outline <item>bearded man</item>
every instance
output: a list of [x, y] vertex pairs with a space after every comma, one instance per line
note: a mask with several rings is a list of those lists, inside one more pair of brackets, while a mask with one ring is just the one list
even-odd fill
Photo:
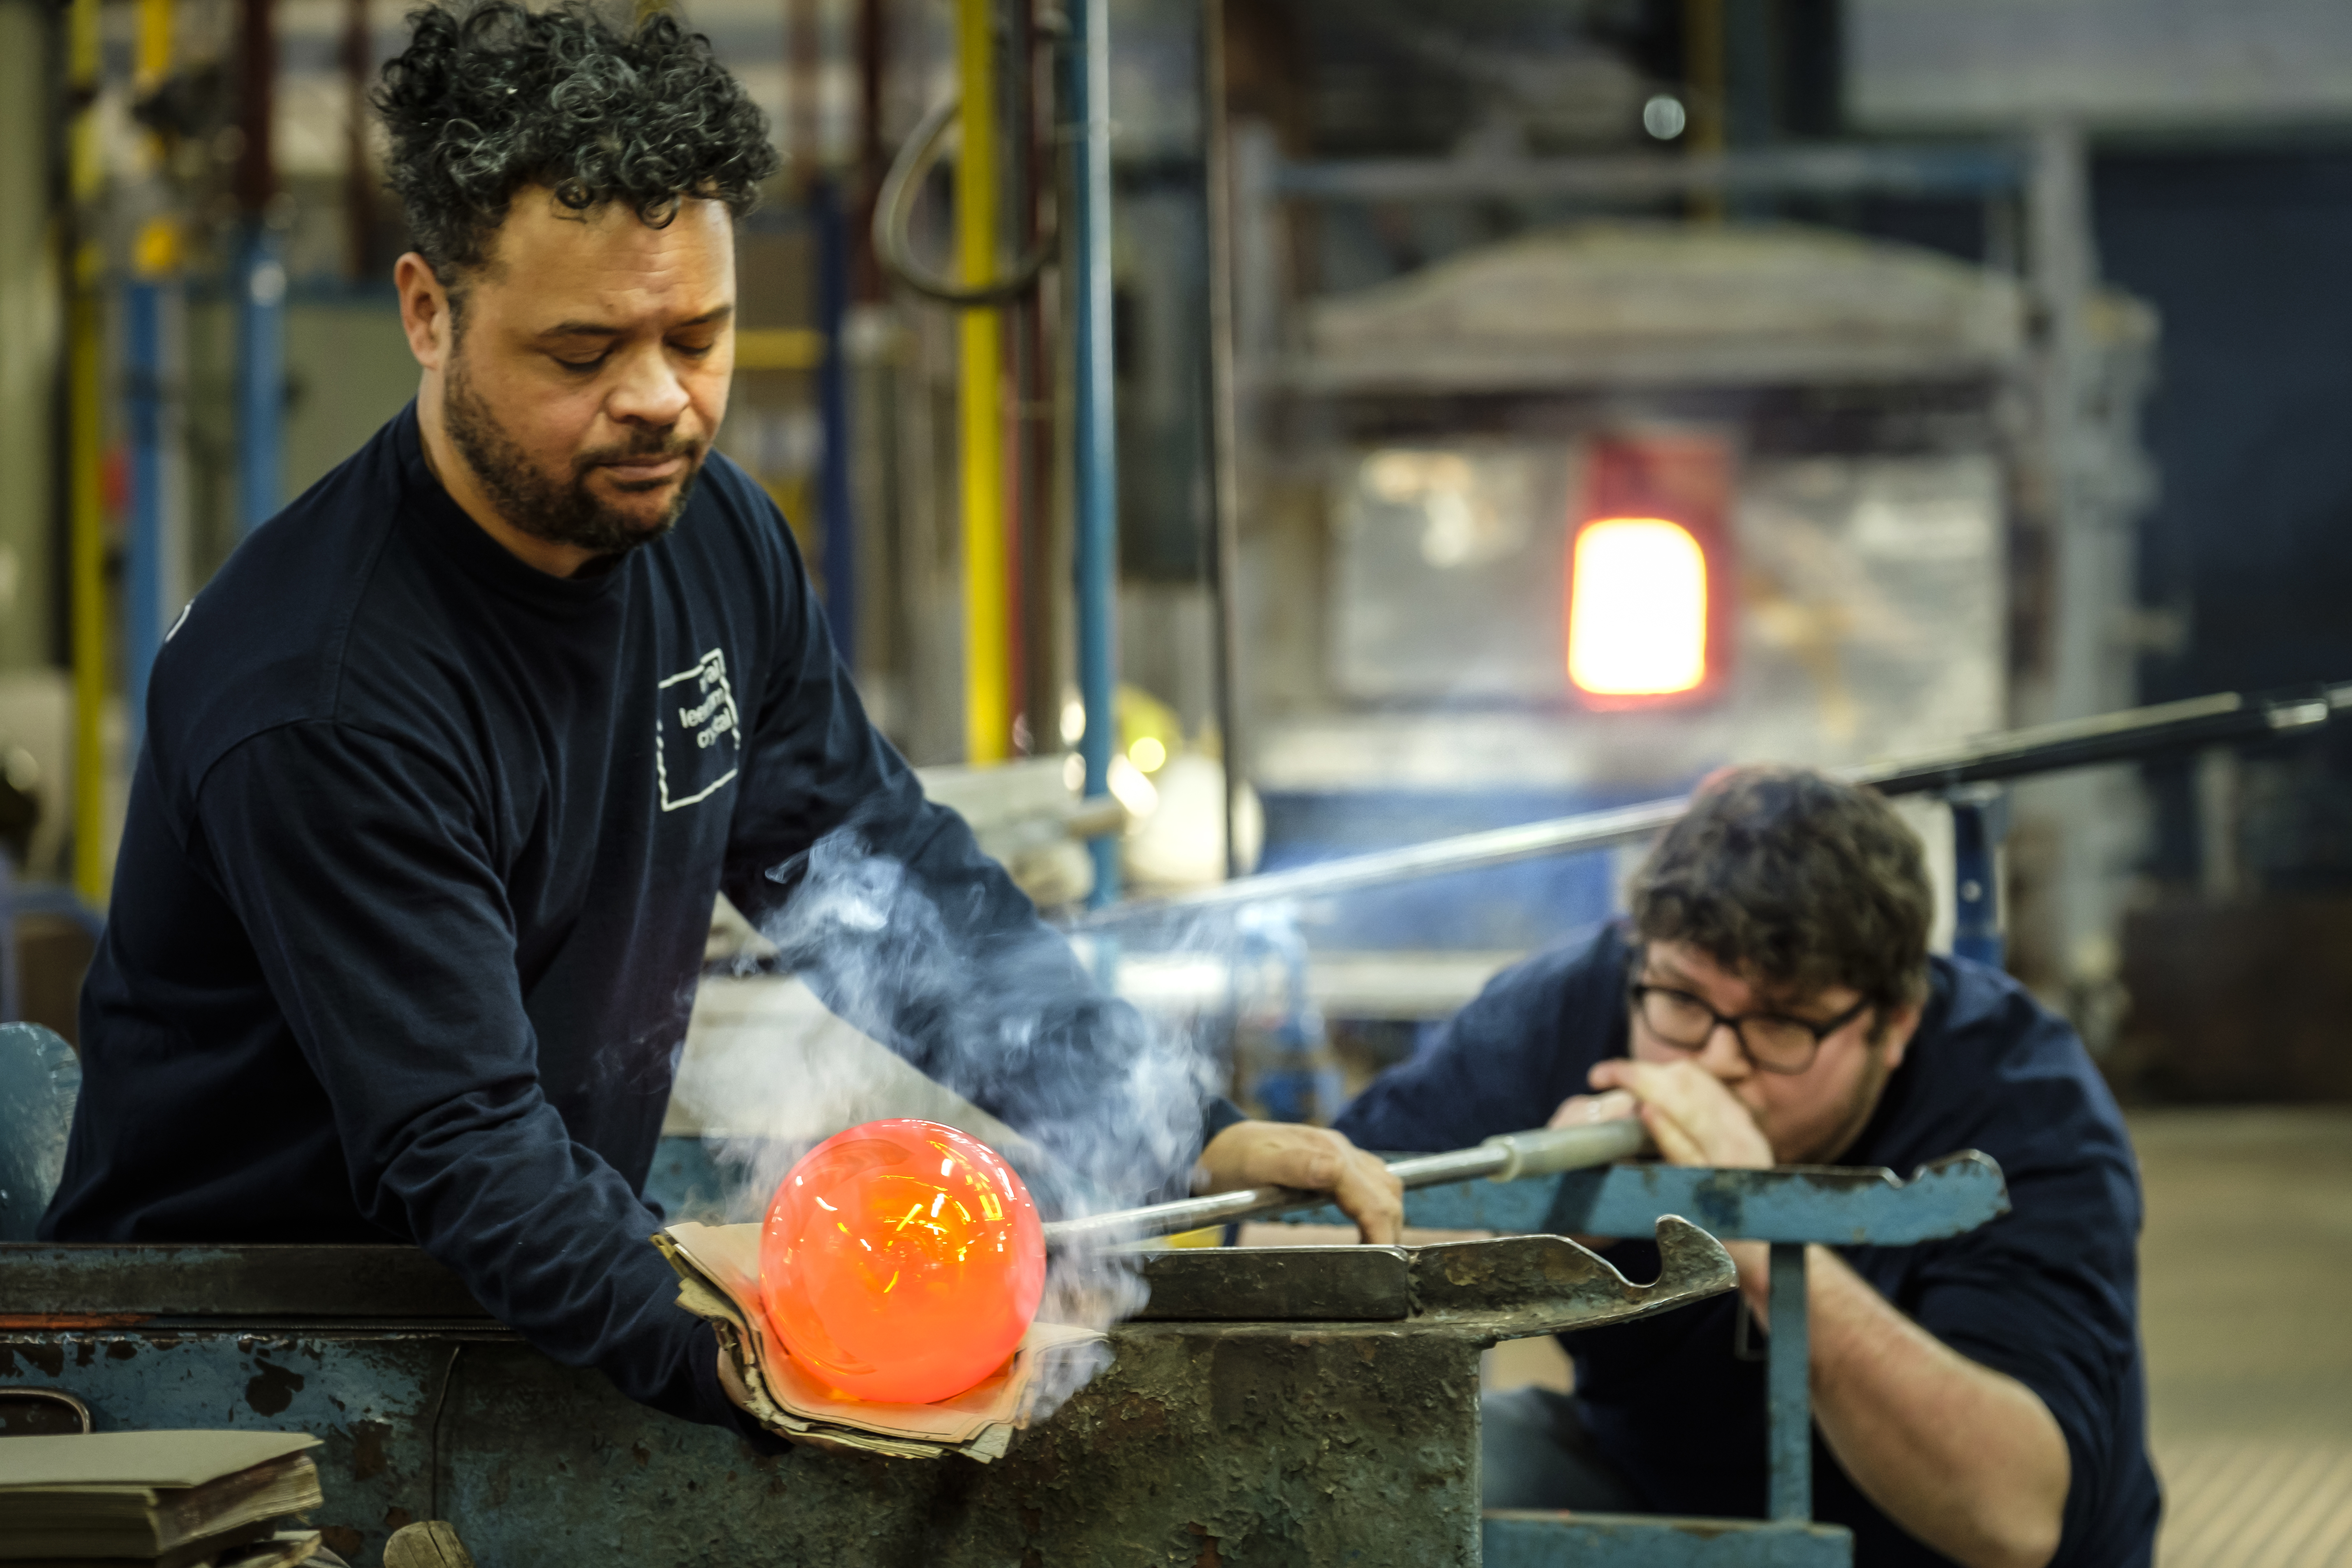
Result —
[[[1799, 1163], [1889, 1166], [1906, 1177], [1928, 1160], [1972, 1147], [1995, 1156], [2005, 1173], [2012, 1212], [1966, 1236], [1911, 1247], [1811, 1247], [1808, 1258], [1816, 1518], [1853, 1531], [1857, 1568], [1960, 1562], [1973, 1568], [2126, 1568], [2151, 1561], [2160, 1496], [2145, 1448], [2145, 1393], [2137, 1321], [2136, 1246], [2142, 1214], [2137, 1168], [2118, 1110], [2073, 1030], [1999, 970], [1927, 953], [1932, 897], [1918, 840], [1877, 795], [1803, 770], [1751, 767], [1710, 779], [1632, 879], [1629, 924], [1506, 971], [1408, 1062], [1375, 1081], [1337, 1124], [1371, 1149], [1449, 1149], [1533, 1125], [1638, 1114], [1670, 1163], [1740, 1169]], [[1482, 1461], [1486, 1506], [1756, 1517], [1765, 1511], [1765, 1365], [1748, 1342], [1769, 1331], [1767, 1247], [1736, 1241], [1737, 1295], [1634, 1323], [1561, 1336], [1576, 1364], [1573, 1395], [1532, 1386], [1487, 1399]], [[1605, 1253], [1632, 1279], [1655, 1275], [1654, 1246], [1629, 1240]]]
[[[83, 1090], [46, 1238], [115, 1242], [413, 1242], [456, 1270], [483, 1305], [562, 1362], [602, 1367], [628, 1395], [676, 1415], [740, 1427], [709, 1327], [675, 1306], [675, 1279], [646, 1240], [661, 1220], [642, 1198], [718, 893], [760, 921], [782, 910], [820, 838], [851, 829], [936, 911], [924, 937], [961, 969], [960, 991], [866, 994], [857, 1021], [1116, 1195], [1192, 1170], [1203, 1189], [1275, 1181], [1332, 1190], [1374, 1239], [1393, 1237], [1401, 1213], [1394, 1179], [1333, 1133], [1256, 1123], [1155, 1071], [1139, 1019], [1094, 988], [1070, 951], [866, 720], [783, 521], [758, 486], [710, 447], [727, 407], [736, 315], [735, 226], [779, 163], [761, 115], [698, 38], [659, 12], [620, 32], [587, 8], [423, 10], [376, 98], [415, 246], [394, 270], [403, 329], [422, 372], [417, 396], [358, 452], [244, 542], [182, 617], [157, 663], [108, 923], [82, 998]], [[949, 1037], [1003, 1042], [994, 1052], [950, 1051]]]

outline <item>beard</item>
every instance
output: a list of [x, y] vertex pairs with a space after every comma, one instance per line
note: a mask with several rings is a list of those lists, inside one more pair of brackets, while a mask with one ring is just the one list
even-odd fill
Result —
[[1837, 1116], [1812, 1148], [1790, 1151], [1783, 1163], [1832, 1163], [1851, 1148], [1874, 1114], [1894, 1070], [1887, 1065], [1887, 1047], [1882, 1031], [1877, 1033], [1866, 1043], [1864, 1068]]
[[[598, 555], [618, 557], [668, 532], [685, 509], [703, 459], [704, 448], [676, 435], [675, 428], [633, 429], [628, 442], [574, 456], [563, 476], [550, 473], [533, 461], [474, 390], [462, 353], [453, 364], [444, 390], [443, 417], [446, 433], [509, 524], [540, 540], [585, 549]], [[649, 521], [630, 516], [596, 497], [589, 484], [597, 468], [623, 460], [683, 456], [688, 462], [670, 501], [660, 516]]]

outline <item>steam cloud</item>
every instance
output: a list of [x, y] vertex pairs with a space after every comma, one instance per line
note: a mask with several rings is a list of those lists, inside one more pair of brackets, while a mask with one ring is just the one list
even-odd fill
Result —
[[[843, 828], [771, 877], [796, 884], [788, 900], [761, 929], [784, 968], [803, 977], [834, 1017], [814, 1016], [795, 1041], [751, 1037], [679, 1082], [680, 1099], [702, 1116], [728, 1187], [727, 1217], [756, 1218], [790, 1165], [816, 1142], [858, 1120], [915, 1114], [951, 1123], [992, 1144], [1018, 1168], [1048, 1217], [1074, 1217], [1182, 1194], [1200, 1147], [1201, 1110], [1213, 1090], [1211, 1058], [1181, 1031], [1092, 991], [1065, 939], [1033, 927], [1012, 937], [960, 931], [900, 862], [873, 853], [855, 828]], [[1055, 1255], [1040, 1317], [1100, 1328], [1133, 1313], [1146, 1299], [1135, 1254], [1067, 1249]], [[1045, 1415], [1108, 1360], [1101, 1348], [1045, 1368], [1033, 1414]], [[1012, 1127], [959, 1103], [1000, 1109]]]

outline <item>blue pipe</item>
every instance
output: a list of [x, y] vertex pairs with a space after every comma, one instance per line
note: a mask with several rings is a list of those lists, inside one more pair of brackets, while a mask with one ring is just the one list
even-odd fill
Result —
[[166, 626], [164, 550], [165, 416], [164, 347], [167, 284], [142, 277], [126, 284], [124, 302], [124, 372], [131, 451], [131, 514], [128, 532], [123, 624], [127, 712], [134, 751], [143, 730], [149, 679]]
[[1948, 798], [1953, 824], [1957, 905], [1952, 952], [1998, 969], [2005, 964], [2005, 942], [2000, 926], [1996, 849], [2005, 828], [2005, 795], [1998, 787], [1979, 785], [1954, 791]]
[[1777, 1522], [1808, 1521], [1812, 1502], [1811, 1459], [1812, 1426], [1810, 1407], [1810, 1356], [1805, 1243], [1780, 1243], [1769, 1247], [1768, 1295], [1771, 1338], [1767, 1355], [1769, 1517]]
[[850, 479], [851, 447], [847, 389], [845, 330], [848, 288], [848, 247], [839, 187], [829, 174], [813, 181], [807, 195], [814, 232], [818, 278], [818, 325], [825, 339], [825, 356], [817, 374], [823, 440], [819, 482], [819, 511], [822, 528], [821, 564], [826, 611], [838, 658], [854, 672], [857, 642], [856, 534]]
[[1237, 1040], [1245, 1013], [1244, 982], [1262, 977], [1263, 960], [1270, 958], [1280, 967], [1283, 1001], [1278, 1022], [1256, 1043], [1250, 1060], [1236, 1064], [1252, 1074], [1240, 1087], [1244, 1098], [1255, 1103], [1269, 1121], [1323, 1123], [1338, 1113], [1343, 1100], [1341, 1076], [1328, 1051], [1328, 1036], [1310, 988], [1310, 952], [1293, 910], [1279, 905], [1244, 911], [1240, 922], [1241, 940], [1229, 970], [1228, 1007], [1235, 1021]]
[[[1108, 0], [1079, 0], [1072, 6], [1066, 98], [1076, 154], [1070, 290], [1073, 310], [1076, 489], [1077, 664], [1086, 725], [1080, 745], [1087, 796], [1105, 795], [1116, 742], [1117, 468], [1112, 329]], [[1108, 834], [1090, 842], [1096, 881], [1090, 902], [1098, 907], [1116, 900], [1119, 889], [1119, 837]]]
[[243, 531], [249, 532], [276, 514], [280, 506], [285, 398], [285, 306], [287, 277], [278, 236], [258, 221], [247, 227], [237, 264], [237, 380], [239, 521]]

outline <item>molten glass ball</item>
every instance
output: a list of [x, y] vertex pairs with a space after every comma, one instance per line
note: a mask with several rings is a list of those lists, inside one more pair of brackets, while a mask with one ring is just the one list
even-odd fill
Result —
[[1005, 1363], [1039, 1307], [1045, 1274], [1043, 1229], [1034, 1204], [1019, 1176], [986, 1146], [951, 1127], [908, 1118], [870, 1122], [839, 1133], [811, 1151], [787, 1173], [772, 1200], [761, 1241], [761, 1275], [767, 1321], [794, 1360], [836, 1391], [872, 1401], [930, 1404], [970, 1389]]

